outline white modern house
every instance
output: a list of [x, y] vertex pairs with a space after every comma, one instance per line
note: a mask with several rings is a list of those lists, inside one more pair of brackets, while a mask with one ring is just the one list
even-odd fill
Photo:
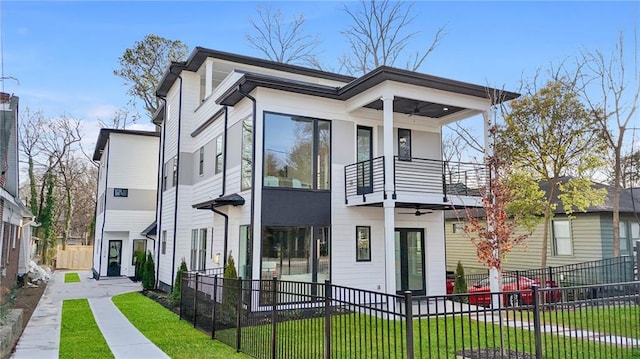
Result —
[[489, 120], [493, 105], [519, 96], [515, 93], [384, 66], [357, 78], [197, 47], [186, 62], [171, 64], [156, 90], [163, 103], [152, 119], [161, 129], [160, 155], [161, 159], [158, 204], [158, 276], [160, 288], [171, 289], [180, 260], [184, 258], [192, 271], [222, 267], [228, 255], [233, 255], [240, 277], [257, 279], [278, 276], [281, 280], [318, 281], [329, 279], [336, 284], [392, 293], [409, 290], [417, 294], [445, 294], [445, 257], [444, 210], [463, 205], [480, 205], [476, 190], [487, 177], [483, 165], [443, 162], [442, 157], [442, 126], [477, 115]]
[[100, 130], [92, 160], [99, 162], [99, 166], [93, 263], [93, 274], [96, 279], [105, 276], [135, 276], [135, 252], [153, 251], [154, 239], [147, 228], [155, 219], [157, 191], [159, 139], [159, 133], [155, 132], [114, 129], [104, 129]]

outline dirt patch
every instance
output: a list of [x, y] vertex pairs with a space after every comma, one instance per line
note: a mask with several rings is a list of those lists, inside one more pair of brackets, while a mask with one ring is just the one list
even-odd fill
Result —
[[45, 283], [41, 283], [36, 287], [29, 287], [25, 286], [16, 289], [15, 293], [16, 297], [11, 306], [13, 308], [19, 309], [23, 309], [23, 323], [21, 332], [23, 331], [30, 319], [43, 294], [47, 284]]
[[175, 303], [171, 298], [171, 294], [160, 290], [142, 290], [142, 294], [153, 300], [157, 302], [166, 308], [177, 314], [180, 314], [180, 307], [179, 302]]

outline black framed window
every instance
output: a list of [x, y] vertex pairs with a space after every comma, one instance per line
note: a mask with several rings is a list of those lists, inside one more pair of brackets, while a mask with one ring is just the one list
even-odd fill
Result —
[[215, 145], [215, 174], [221, 173], [223, 168], [223, 136], [219, 136], [214, 139]]
[[166, 254], [167, 236], [167, 231], [162, 231], [161, 244], [161, 254]]
[[401, 160], [411, 160], [411, 131], [407, 129], [398, 129], [398, 158]]
[[265, 113], [265, 125], [264, 136], [265, 140], [264, 155], [264, 187], [271, 187], [324, 190], [330, 190], [330, 173], [331, 127], [329, 121], [303, 117], [272, 113]]
[[132, 254], [133, 252], [132, 259], [132, 265], [136, 264], [137, 257], [139, 253], [146, 253], [146, 240], [142, 239], [134, 239], [133, 242], [133, 249]]
[[172, 175], [173, 183], [172, 181], [173, 186], [177, 186], [178, 182], [178, 159], [177, 155], [176, 155], [173, 160], [173, 169]]
[[252, 186], [252, 174], [253, 152], [252, 154], [253, 146], [253, 126], [251, 117], [247, 117], [242, 122], [241, 158], [241, 189], [242, 191], [250, 189]]
[[204, 151], [205, 153], [204, 147], [200, 147], [199, 152], [199, 172], [198, 170], [199, 175], [203, 175], [204, 171]]
[[371, 261], [371, 237], [370, 239], [371, 231], [371, 226], [356, 226], [356, 261], [359, 262], [367, 261]]
[[114, 188], [114, 197], [128, 197], [128, 189], [124, 188]]

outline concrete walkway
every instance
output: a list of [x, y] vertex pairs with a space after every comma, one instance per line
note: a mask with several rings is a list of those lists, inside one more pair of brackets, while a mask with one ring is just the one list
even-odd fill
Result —
[[[141, 290], [140, 284], [131, 282], [128, 278], [104, 278], [98, 281], [92, 279], [90, 271], [59, 271], [54, 273], [39, 303], [21, 337], [12, 358], [19, 359], [37, 358], [42, 359], [57, 359], [59, 355], [61, 312], [63, 300], [87, 298], [97, 323], [103, 334], [108, 345], [116, 358], [169, 358], [166, 354], [144, 337], [120, 312], [111, 301], [111, 297], [119, 294]], [[64, 276], [66, 272], [77, 272], [81, 279], [81, 283], [64, 283]]]

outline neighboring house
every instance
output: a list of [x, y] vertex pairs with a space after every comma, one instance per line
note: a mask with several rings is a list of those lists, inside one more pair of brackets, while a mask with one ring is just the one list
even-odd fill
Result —
[[[602, 205], [588, 207], [586, 212], [574, 212], [570, 217], [565, 214], [559, 203], [549, 230], [547, 266], [560, 266], [609, 258], [613, 257], [613, 214], [612, 197], [613, 187], [601, 184], [594, 184], [598, 188], [605, 188], [608, 193], [607, 199]], [[466, 216], [464, 210], [458, 210], [458, 214], [452, 211], [447, 212], [445, 225], [447, 269], [454, 270], [459, 259], [463, 264], [467, 273], [486, 272], [487, 268], [477, 261], [476, 251], [464, 229]], [[620, 198], [620, 255], [633, 255], [633, 249], [637, 241], [640, 241], [640, 189], [627, 189], [622, 191]], [[523, 245], [515, 247], [506, 257], [504, 264], [504, 270], [518, 270], [540, 268], [541, 262], [543, 224], [540, 223]], [[547, 189], [542, 184], [541, 189]]]
[[0, 216], [2, 222], [0, 233], [0, 287], [7, 289], [13, 288], [17, 283], [18, 268], [21, 245], [21, 225], [23, 218], [23, 212], [25, 208], [18, 196], [19, 173], [18, 166], [18, 130], [17, 126], [19, 101], [19, 97], [0, 92]]
[[142, 234], [148, 224], [154, 221], [157, 193], [159, 134], [155, 132], [112, 129], [101, 129], [92, 159], [101, 163], [99, 167], [93, 264], [93, 274], [96, 279], [105, 276], [135, 276], [135, 252], [154, 250], [153, 239]]
[[333, 283], [392, 293], [409, 290], [417, 294], [445, 294], [444, 210], [458, 205], [479, 203], [474, 191], [486, 178], [484, 166], [442, 162], [442, 126], [474, 116], [490, 119], [492, 104], [516, 98], [518, 94], [384, 66], [358, 78], [197, 47], [185, 63], [173, 63], [160, 81], [157, 94], [164, 102], [152, 119], [162, 129], [158, 213], [158, 276], [160, 289], [171, 290], [181, 258], [191, 271], [223, 267], [228, 256], [233, 255], [240, 277], [256, 279], [278, 276], [282, 280], [322, 282], [330, 278]]

